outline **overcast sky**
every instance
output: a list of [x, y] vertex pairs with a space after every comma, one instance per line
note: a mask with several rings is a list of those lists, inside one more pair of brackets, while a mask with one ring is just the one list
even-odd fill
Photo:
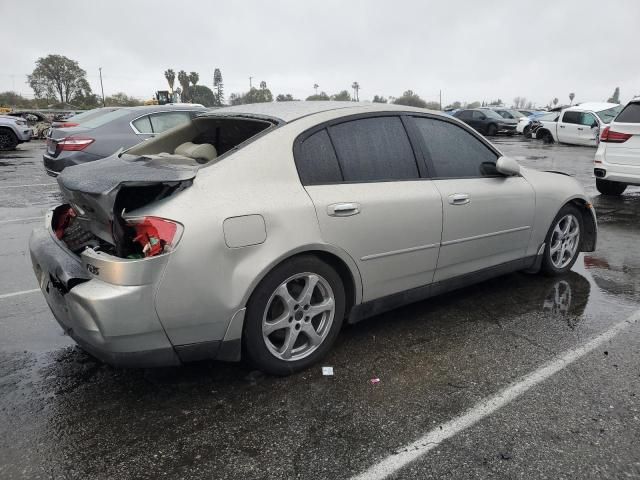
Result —
[[274, 94], [289, 93], [300, 99], [312, 94], [314, 82], [329, 94], [349, 88], [355, 79], [361, 84], [360, 100], [372, 99], [373, 95], [398, 96], [410, 88], [427, 100], [436, 100], [441, 89], [444, 105], [455, 100], [467, 101], [501, 99], [509, 103], [518, 95], [544, 106], [554, 97], [568, 103], [568, 92], [575, 92], [577, 101], [606, 100], [619, 85], [622, 101], [640, 93], [640, 1], [634, 0], [440, 1], [363, 0], [321, 1], [165, 1], [0, 0], [0, 91], [15, 90], [32, 98], [33, 93], [26, 83], [26, 75], [33, 70], [36, 58], [52, 53], [61, 54], [80, 62], [95, 93], [100, 91], [98, 68], [102, 66], [105, 95], [121, 91], [140, 98], [150, 98], [156, 90], [168, 89], [163, 73], [168, 68], [199, 72], [201, 84], [211, 86], [214, 67], [222, 70], [226, 94], [248, 90], [250, 75], [256, 86], [263, 79]]

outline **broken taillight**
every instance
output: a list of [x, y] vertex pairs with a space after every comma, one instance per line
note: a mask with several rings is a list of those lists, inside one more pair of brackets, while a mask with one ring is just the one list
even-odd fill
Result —
[[76, 217], [76, 213], [73, 208], [69, 207], [56, 212], [53, 219], [53, 226], [55, 231], [55, 235], [59, 240], [63, 238], [65, 231], [69, 226], [74, 218]]
[[133, 256], [150, 257], [165, 253], [175, 248], [182, 234], [183, 228], [181, 224], [163, 218], [155, 217], [141, 217], [137, 218], [129, 218], [125, 219], [127, 226], [134, 230], [133, 243], [139, 245], [141, 249], [141, 253]]

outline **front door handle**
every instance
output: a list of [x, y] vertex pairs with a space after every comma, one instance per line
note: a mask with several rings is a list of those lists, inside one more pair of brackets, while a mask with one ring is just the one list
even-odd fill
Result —
[[351, 216], [360, 213], [360, 205], [357, 203], [353, 203], [340, 203], [332, 204], [327, 207], [327, 212], [329, 216]]
[[560, 125], [560, 128], [565, 128], [565, 126], [564, 125]]
[[581, 127], [579, 127], [576, 129], [581, 131], [584, 129]]
[[464, 205], [470, 203], [470, 198], [468, 194], [461, 193], [457, 193], [455, 194], [449, 195], [448, 200], [449, 204], [454, 205]]

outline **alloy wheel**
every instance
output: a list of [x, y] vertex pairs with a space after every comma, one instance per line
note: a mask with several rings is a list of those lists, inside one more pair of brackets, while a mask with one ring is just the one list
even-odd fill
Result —
[[306, 357], [318, 349], [328, 335], [334, 320], [336, 304], [334, 293], [326, 279], [315, 273], [306, 272], [293, 275], [280, 284], [269, 298], [262, 320], [262, 333], [265, 344], [272, 355], [279, 359], [286, 361], [295, 361]]
[[560, 219], [556, 224], [553, 230], [550, 243], [550, 257], [552, 263], [556, 268], [561, 269], [570, 264], [577, 252], [580, 239], [580, 225], [578, 219], [572, 214], [567, 214]]

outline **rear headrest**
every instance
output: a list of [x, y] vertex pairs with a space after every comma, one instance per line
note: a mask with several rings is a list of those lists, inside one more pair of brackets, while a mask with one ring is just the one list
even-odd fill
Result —
[[209, 162], [213, 160], [217, 157], [217, 152], [214, 146], [206, 143], [202, 144], [195, 144], [191, 142], [185, 142], [177, 147], [174, 152], [175, 154], [198, 160], [202, 160], [206, 162]]

